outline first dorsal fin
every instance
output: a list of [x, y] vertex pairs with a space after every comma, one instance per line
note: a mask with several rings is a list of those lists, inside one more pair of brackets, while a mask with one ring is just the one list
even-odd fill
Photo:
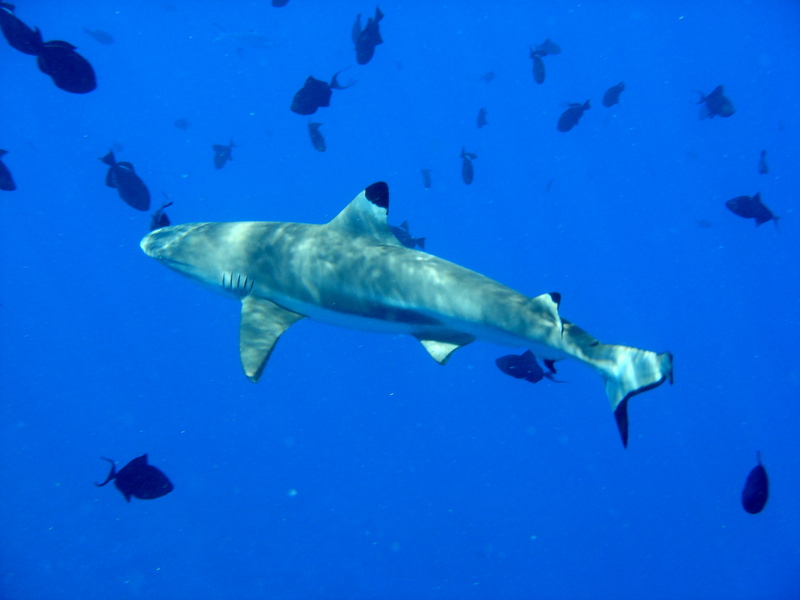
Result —
[[399, 242], [391, 232], [388, 225], [389, 192], [388, 185], [384, 182], [377, 182], [367, 187], [346, 206], [335, 218], [328, 223], [328, 227], [337, 229], [353, 237], [360, 236], [372, 237], [377, 244], [401, 246]]

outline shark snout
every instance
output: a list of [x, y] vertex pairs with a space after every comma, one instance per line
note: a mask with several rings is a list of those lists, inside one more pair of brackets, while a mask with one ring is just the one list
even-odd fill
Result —
[[165, 261], [170, 261], [174, 259], [174, 255], [179, 252], [181, 246], [180, 241], [189, 233], [197, 228], [198, 224], [185, 224], [181, 225], [169, 226], [152, 231], [141, 240], [140, 245], [141, 249], [149, 256], [155, 259]]

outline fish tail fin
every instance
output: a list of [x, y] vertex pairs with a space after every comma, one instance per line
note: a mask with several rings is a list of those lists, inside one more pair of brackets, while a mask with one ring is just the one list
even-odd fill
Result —
[[351, 81], [345, 85], [340, 84], [338, 81], [338, 75], [340, 75], [342, 71], [339, 71], [334, 74], [331, 81], [329, 85], [330, 88], [335, 89], [342, 90], [350, 87], [356, 83], [355, 81]]
[[426, 238], [424, 237], [419, 237], [421, 238], [416, 238], [415, 242], [420, 249], [424, 250], [425, 248], [425, 244]]
[[108, 476], [104, 482], [99, 484], [95, 483], [96, 487], [101, 487], [105, 485], [110, 481], [116, 476], [115, 465], [114, 461], [105, 457], [101, 457], [102, 459], [107, 461], [111, 463], [111, 469]]
[[624, 447], [627, 447], [628, 435], [628, 426], [627, 403], [631, 397], [658, 387], [666, 381], [673, 383], [673, 356], [670, 352], [660, 353], [619, 345], [597, 344], [590, 353], [590, 360], [605, 381], [606, 392], [611, 405]]
[[116, 164], [116, 162], [113, 150], [110, 150], [109, 153], [104, 156], [105, 157], [100, 158], [101, 162], [110, 166], [112, 166]]

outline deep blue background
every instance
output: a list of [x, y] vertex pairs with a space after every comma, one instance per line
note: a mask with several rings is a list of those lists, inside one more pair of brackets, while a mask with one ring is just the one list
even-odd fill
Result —
[[[357, 66], [349, 33], [356, 13], [373, 14], [374, 4], [351, 1], [294, 0], [279, 10], [262, 1], [19, 1], [16, 15], [51, 39], [67, 39], [96, 67], [99, 88], [86, 96], [62, 92], [25, 56], [0, 41], [0, 147], [20, 189], [0, 195], [2, 361], [0, 365], [0, 597], [5, 599], [208, 598], [800, 598], [800, 316], [798, 256], [800, 6], [795, 2], [381, 2], [383, 43], [368, 66]], [[623, 450], [598, 376], [576, 362], [561, 363], [562, 385], [522, 383], [498, 372], [493, 359], [510, 350], [476, 343], [459, 351], [440, 368], [414, 340], [337, 329], [304, 320], [283, 336], [258, 386], [243, 378], [237, 353], [238, 303], [206, 292], [147, 258], [137, 246], [150, 223], [103, 185], [106, 167], [97, 160], [114, 144], [124, 145], [117, 158], [133, 162], [158, 203], [169, 193], [173, 222], [244, 220], [328, 221], [367, 184], [383, 179], [391, 185], [391, 223], [407, 219], [433, 252], [533, 295], [561, 291], [561, 313], [603, 341], [675, 353], [675, 383], [632, 400], [630, 448]], [[144, 453], [175, 482], [175, 491], [162, 499], [127, 503], [113, 487], [94, 487], [107, 473], [106, 455], [122, 464]], [[320, 155], [309, 143], [305, 118], [288, 111], [292, 96], [310, 73], [322, 80], [349, 66], [340, 78], [358, 81], [317, 114], [329, 151]], [[739, 493], [760, 449], [773, 486], [765, 512], [752, 517], [741, 509]], [[724, 209], [725, 199], [758, 191], [782, 221], [757, 228]], [[731, 118], [700, 121], [696, 90], [710, 91], [722, 82], [738, 111]], [[562, 54], [546, 57], [547, 81], [536, 86], [527, 49], [549, 36], [562, 46]], [[266, 50], [219, 39], [217, 23], [231, 33], [255, 28], [277, 43]], [[567, 101], [594, 104], [573, 132], [559, 133], [554, 126]], [[234, 161], [216, 172], [210, 147], [234, 137]], [[473, 186], [460, 182], [461, 145], [477, 155]], [[600, 103], [604, 89], [625, 80], [621, 104], [609, 109]], [[109, 31], [117, 42], [105, 47], [83, 33], [83, 26]], [[760, 150], [768, 149], [769, 176], [755, 170]], [[423, 190], [420, 168], [432, 168], [433, 189]], [[488, 108], [488, 127], [474, 126], [479, 107]], [[171, 125], [182, 116], [193, 124], [187, 132]]]

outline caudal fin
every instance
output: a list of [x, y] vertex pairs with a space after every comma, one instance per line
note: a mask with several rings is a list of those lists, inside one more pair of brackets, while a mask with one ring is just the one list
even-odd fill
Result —
[[624, 446], [627, 447], [628, 435], [628, 425], [627, 404], [631, 397], [655, 388], [668, 380], [673, 384], [673, 355], [668, 352], [659, 354], [654, 352], [624, 346], [599, 344], [592, 349], [592, 359], [602, 363], [602, 367], [597, 367], [605, 381], [607, 393]]

